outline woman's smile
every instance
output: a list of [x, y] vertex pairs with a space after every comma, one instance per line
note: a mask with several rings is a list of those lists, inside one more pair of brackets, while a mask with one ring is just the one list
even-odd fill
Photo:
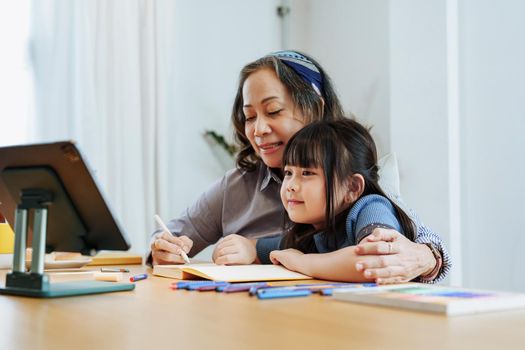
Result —
[[263, 154], [270, 154], [274, 153], [280, 149], [283, 145], [283, 142], [276, 142], [274, 143], [267, 143], [259, 144], [258, 147], [262, 155]]

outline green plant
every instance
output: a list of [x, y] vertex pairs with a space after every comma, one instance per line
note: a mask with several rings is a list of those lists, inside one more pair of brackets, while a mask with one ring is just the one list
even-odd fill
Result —
[[236, 146], [227, 142], [225, 138], [221, 135], [212, 130], [205, 130], [204, 136], [209, 138], [211, 139], [218, 145], [222, 148], [233, 158], [237, 150]]

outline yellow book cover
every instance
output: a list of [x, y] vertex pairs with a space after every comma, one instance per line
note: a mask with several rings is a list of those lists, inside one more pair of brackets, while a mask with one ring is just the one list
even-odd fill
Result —
[[114, 252], [112, 251], [102, 251], [93, 257], [91, 262], [87, 266], [113, 265], [141, 265], [144, 258], [140, 255], [132, 253], [119, 251]]
[[266, 281], [289, 280], [302, 280], [311, 279], [311, 277], [295, 272], [289, 270], [279, 265], [234, 265], [230, 266], [210, 264], [187, 264], [185, 265], [155, 265], [153, 269], [153, 274], [159, 276], [185, 280], [190, 279], [205, 279], [217, 281], [236, 282]]
[[12, 254], [14, 249], [14, 233], [7, 221], [5, 217], [0, 212], [0, 254]]

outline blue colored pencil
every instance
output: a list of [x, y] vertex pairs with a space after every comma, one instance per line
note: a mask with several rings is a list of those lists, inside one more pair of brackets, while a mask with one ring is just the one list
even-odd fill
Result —
[[307, 289], [289, 290], [282, 290], [262, 289], [257, 290], [257, 299], [274, 299], [279, 298], [300, 297], [307, 296], [312, 294], [312, 291]]

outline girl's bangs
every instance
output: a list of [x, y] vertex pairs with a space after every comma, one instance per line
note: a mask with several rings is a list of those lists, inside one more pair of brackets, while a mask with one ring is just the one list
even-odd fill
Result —
[[289, 143], [285, 154], [283, 158], [284, 165], [295, 166], [305, 168], [319, 168], [323, 166], [326, 155], [325, 148], [320, 140], [320, 138], [313, 135], [305, 135], [305, 133], [301, 133], [300, 135], [296, 135]]

